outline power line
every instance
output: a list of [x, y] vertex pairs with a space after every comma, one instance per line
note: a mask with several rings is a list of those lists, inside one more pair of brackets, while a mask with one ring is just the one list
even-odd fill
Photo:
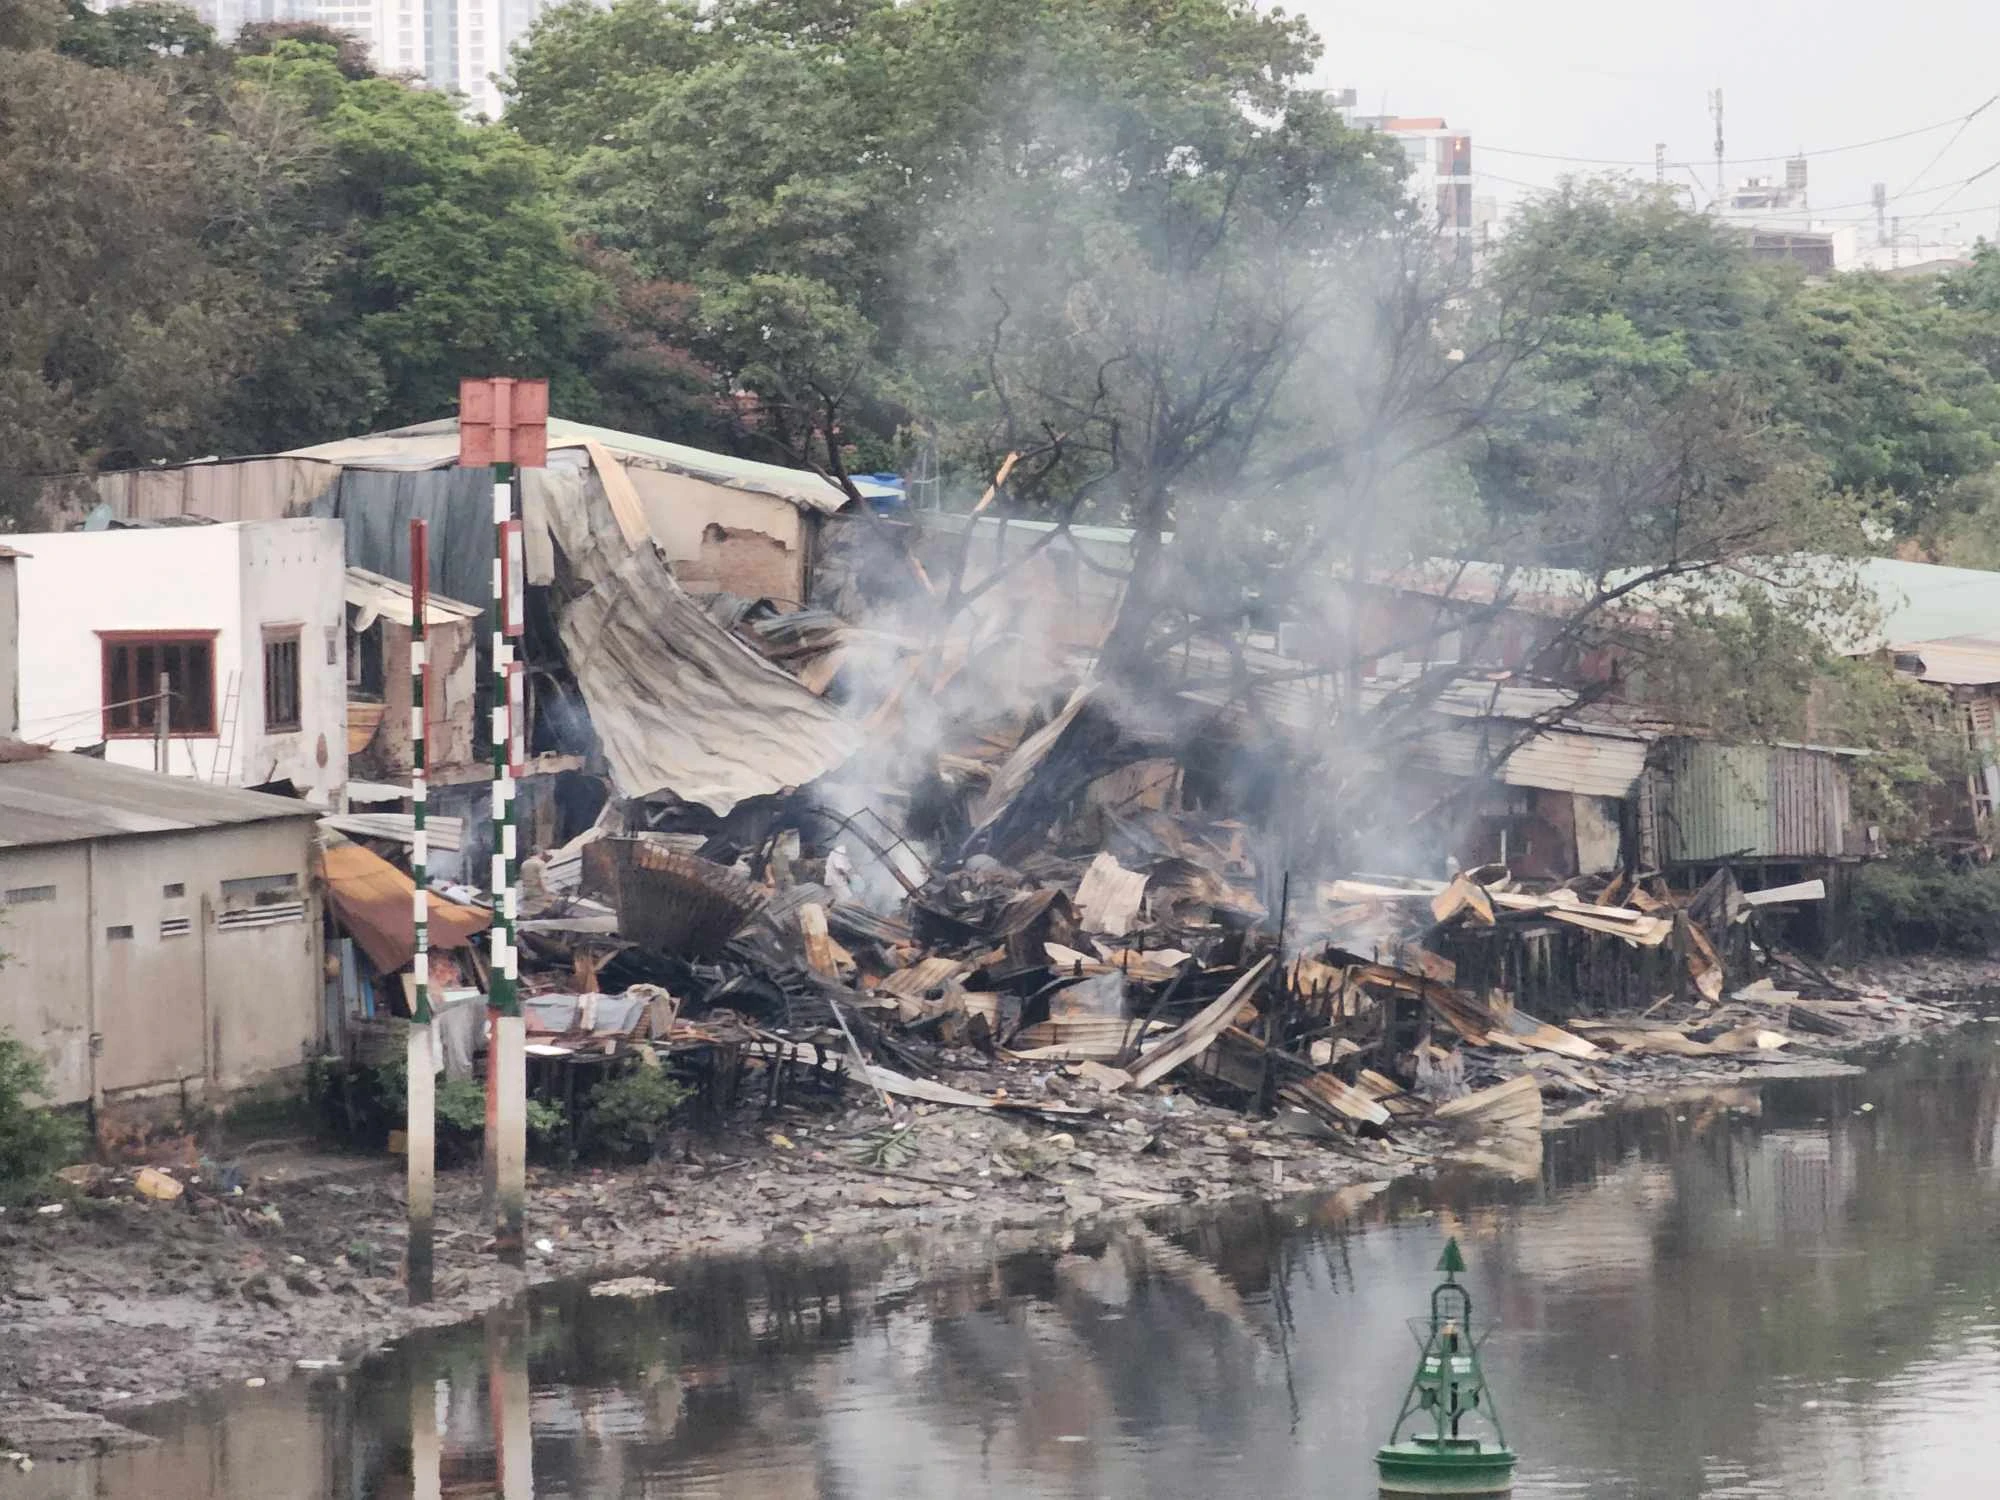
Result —
[[[1733, 166], [1752, 165], [1826, 156], [1861, 150], [1916, 137], [1957, 125], [1963, 127], [2000, 99], [2000, 94], [1988, 99], [1969, 112], [1927, 125], [1845, 145], [1760, 156], [1725, 158], [1722, 164]], [[1655, 161], [1648, 159], [1595, 158], [1504, 147], [1481, 142], [1478, 149], [1486, 152], [1532, 159], [1601, 166], [1654, 167]], [[1675, 167], [1696, 165], [1692, 160], [1667, 163]]]
[[1896, 201], [1907, 195], [1934, 168], [1959, 140], [1977, 117], [1994, 103], [2000, 96], [1996, 95], [1983, 103], [1966, 116], [1957, 129], [1919, 173], [1897, 193], [1892, 196], [1890, 201]]

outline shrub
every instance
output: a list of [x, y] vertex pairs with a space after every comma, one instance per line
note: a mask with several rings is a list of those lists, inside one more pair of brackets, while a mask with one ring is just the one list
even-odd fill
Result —
[[1855, 874], [1852, 890], [1853, 932], [1862, 951], [1893, 953], [1950, 952], [1981, 955], [2000, 951], [2000, 866], [1957, 868], [1935, 859], [1916, 858], [1863, 865]]
[[82, 1145], [82, 1132], [76, 1119], [32, 1102], [47, 1082], [41, 1061], [14, 1037], [0, 1032], [0, 1201], [19, 1201], [45, 1188], [55, 1169], [74, 1159]]
[[599, 1084], [589, 1095], [585, 1110], [584, 1127], [587, 1149], [593, 1154], [621, 1160], [647, 1160], [657, 1153], [665, 1132], [679, 1108], [691, 1095], [691, 1090], [655, 1062], [643, 1062]]

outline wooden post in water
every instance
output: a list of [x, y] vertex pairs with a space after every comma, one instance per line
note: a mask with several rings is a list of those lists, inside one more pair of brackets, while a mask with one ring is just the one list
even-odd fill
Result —
[[441, 1443], [437, 1417], [438, 1383], [427, 1378], [412, 1382], [410, 1393], [412, 1474], [412, 1500], [442, 1500]]
[[546, 461], [547, 382], [495, 378], [461, 381], [459, 462], [464, 467], [493, 467], [494, 545], [492, 580], [491, 703], [492, 813], [495, 841], [491, 867], [493, 918], [488, 1010], [491, 1027], [486, 1101], [485, 1184], [489, 1210], [495, 1221], [495, 1250], [508, 1265], [525, 1265], [526, 1029], [517, 995], [517, 952], [513, 939], [517, 919], [515, 795], [515, 729], [510, 699], [513, 683], [512, 644], [524, 631], [524, 603], [513, 482], [516, 466], [540, 466]]
[[428, 572], [427, 523], [414, 518], [410, 523], [409, 551], [412, 605], [410, 642], [413, 836], [412, 856], [414, 933], [412, 1017], [407, 1050], [406, 1111], [407, 1290], [411, 1305], [428, 1304], [433, 1293], [435, 1174], [435, 1059], [433, 1053], [432, 1010], [429, 1001], [427, 854], [426, 616]]
[[486, 1319], [489, 1407], [498, 1471], [498, 1500], [533, 1500], [531, 1387], [527, 1360], [528, 1316], [525, 1306], [518, 1303], [496, 1309]]

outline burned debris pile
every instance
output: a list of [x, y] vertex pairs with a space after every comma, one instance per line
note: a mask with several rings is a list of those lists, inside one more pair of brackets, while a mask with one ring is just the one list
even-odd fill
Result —
[[[824, 787], [739, 803], [727, 817], [669, 801], [609, 800], [592, 828], [528, 861], [518, 933], [534, 1092], [575, 1117], [597, 1083], [633, 1066], [663, 1066], [686, 1083], [702, 1120], [822, 1098], [882, 1111], [891, 1130], [913, 1110], [972, 1109], [1076, 1123], [1118, 1118], [1147, 1096], [1175, 1095], [1318, 1137], [1386, 1141], [1429, 1125], [1480, 1135], [1539, 1127], [1548, 1100], [1565, 1109], [1604, 1100], [1663, 1060], [1709, 1059], [1728, 1072], [1866, 1038], [1894, 1024], [1903, 1001], [1851, 993], [1760, 941], [1754, 905], [1723, 872], [1694, 892], [1673, 892], [1659, 877], [1584, 879], [1532, 891], [1495, 866], [1436, 881], [1364, 876], [1297, 884], [1259, 864], [1255, 830], [1173, 804], [1170, 777], [1115, 773], [1137, 805], [1111, 805], [1098, 789], [1075, 800], [1038, 841], [1009, 840], [1010, 861], [981, 850], [979, 804], [1005, 785], [997, 773], [956, 778], [966, 843], [947, 861], [900, 831], [903, 816], [830, 812]], [[439, 1049], [454, 1076], [475, 1077], [477, 993], [451, 991], [467, 955], [445, 951], [439, 1028], [464, 1030]], [[1590, 976], [1598, 1002], [1534, 1014], [1519, 997], [1551, 990], [1545, 970], [1559, 962]], [[994, 730], [988, 753], [1017, 758], [1038, 736]], [[984, 764], [956, 747], [940, 763]]]
[[[1721, 1072], [1864, 1038], [1894, 1023], [1898, 1001], [1852, 992], [1780, 953], [1771, 921], [1824, 894], [1819, 881], [1745, 892], [1725, 865], [1691, 888], [1626, 856], [1622, 874], [1529, 879], [1520, 860], [1429, 880], [1355, 872], [1323, 880], [1305, 816], [1260, 768], [1324, 731], [1328, 711], [1297, 666], [1268, 652], [1262, 689], [1229, 685], [1247, 650], [1182, 649], [1144, 699], [1099, 673], [1100, 622], [1066, 620], [1002, 572], [968, 582], [969, 538], [892, 546], [871, 514], [820, 525], [804, 603], [696, 585], [659, 545], [550, 505], [529, 643], [533, 754], [561, 753], [559, 774], [525, 768], [521, 908], [514, 932], [529, 1020], [531, 1087], [574, 1116], [597, 1084], [637, 1067], [664, 1067], [691, 1090], [702, 1119], [818, 1094], [902, 1115], [947, 1107], [1069, 1120], [1121, 1116], [1137, 1100], [1179, 1097], [1308, 1134], [1377, 1141], [1433, 1124], [1506, 1129], [1541, 1121], [1545, 1100], [1588, 1106], [1658, 1059], [1712, 1059]], [[1552, 800], [1594, 813], [1573, 844], [1620, 845], [1608, 789], [1639, 785], [1647, 742], [1609, 724], [1588, 747], [1595, 779]], [[475, 946], [433, 956], [446, 1072], [472, 1078], [481, 968]], [[408, 1008], [400, 980], [379, 959], [356, 978], [364, 1021], [347, 1029], [351, 1055]], [[1510, 733], [1535, 733], [1550, 695], [1495, 679], [1461, 693], [1470, 704], [1534, 699]], [[344, 820], [340, 830], [393, 864], [410, 854], [393, 816]], [[481, 869], [478, 807], [452, 835]], [[1411, 753], [1412, 775], [1437, 777], [1446, 760]], [[1448, 737], [1469, 732], [1459, 704], [1440, 720]]]

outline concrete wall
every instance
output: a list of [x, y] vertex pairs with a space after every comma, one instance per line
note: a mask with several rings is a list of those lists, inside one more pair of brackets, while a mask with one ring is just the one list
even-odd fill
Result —
[[[238, 741], [234, 779], [245, 785], [287, 778], [324, 806], [338, 806], [347, 779], [345, 562], [341, 522], [301, 517], [241, 527], [241, 587], [240, 626], [243, 651]], [[264, 729], [264, 637], [268, 629], [298, 628], [300, 638], [301, 722], [298, 731], [278, 733]]]
[[[9, 900], [0, 937], [9, 959], [0, 970], [0, 1024], [37, 1047], [51, 1068], [51, 1097], [57, 1102], [181, 1093], [198, 1096], [241, 1091], [301, 1064], [320, 1039], [323, 941], [311, 856], [313, 823], [300, 818], [195, 831], [0, 851], [0, 893], [34, 892], [53, 884], [53, 899]], [[227, 892], [225, 881], [290, 876], [290, 890]]]
[[[173, 737], [168, 768], [172, 773], [248, 785], [285, 777], [330, 806], [346, 781], [344, 567], [340, 522], [321, 519], [291, 519], [241, 524], [33, 535], [16, 539], [27, 556], [18, 560], [22, 654], [20, 687], [22, 736], [70, 750], [102, 739], [103, 661], [99, 631], [214, 631], [216, 734]], [[267, 736], [263, 724], [263, 628], [290, 623], [301, 627], [302, 730]], [[105, 757], [114, 763], [153, 768], [155, 743], [148, 737], [111, 739]], [[219, 752], [224, 738], [233, 740], [225, 767]], [[232, 686], [235, 692], [233, 732], [229, 723]]]
[[50, 1097], [66, 1103], [90, 1097], [90, 906], [87, 844], [0, 850], [0, 954], [0, 1027], [38, 1050], [50, 1074]]
[[17, 558], [0, 557], [0, 738], [16, 737], [19, 721], [19, 646]]
[[647, 523], [683, 587], [696, 593], [724, 591], [748, 597], [767, 597], [803, 604], [808, 559], [806, 544], [807, 518], [787, 500], [632, 464], [624, 468], [644, 507]]

